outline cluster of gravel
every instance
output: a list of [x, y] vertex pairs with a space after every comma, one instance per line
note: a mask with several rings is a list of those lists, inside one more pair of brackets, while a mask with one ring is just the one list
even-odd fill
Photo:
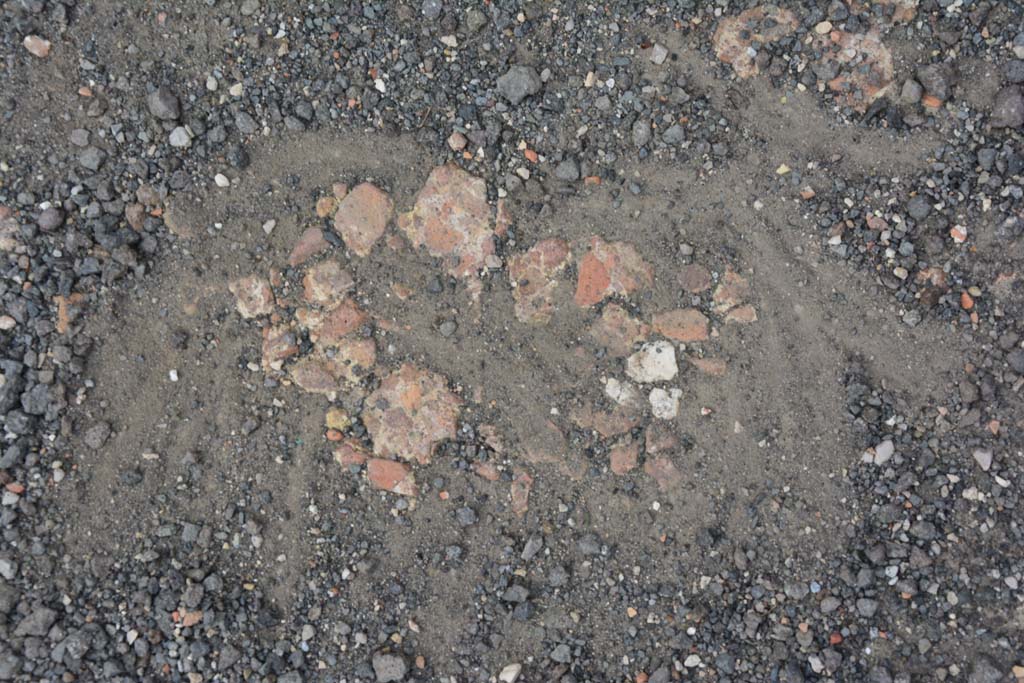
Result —
[[[449, 155], [513, 196], [526, 183], [570, 194], [590, 175], [615, 183], [621, 159], [662, 158], [707, 169], [731, 164], [738, 141], [727, 117], [689, 83], [676, 60], [655, 38], [679, 33], [721, 79], [734, 76], [711, 52], [706, 27], [755, 3], [613, 2], [586, 6], [538, 2], [186, 2], [162, 10], [100, 2], [9, 0], [0, 5], [0, 119], [0, 359], [3, 444], [0, 453], [0, 680], [362, 681], [515, 679], [571, 682], [632, 679], [742, 681], [1008, 681], [1024, 647], [1019, 626], [1024, 566], [1020, 512], [1024, 309], [1019, 277], [1024, 228], [1023, 14], [1015, 3], [920, 1], [916, 20], [887, 29], [928, 59], [866, 114], [838, 106], [824, 93], [819, 104], [839, 123], [942, 135], [927, 168], [907, 177], [833, 177], [804, 202], [830, 255], [876, 277], [878, 295], [893, 303], [907, 326], [930, 320], [953, 327], [972, 349], [964, 378], [930, 410], [919, 397], [892, 395], [853, 358], [843, 381], [849, 418], [866, 456], [849, 471], [853, 523], [836, 531], [847, 551], [811, 577], [770, 543], [771, 520], [760, 521], [767, 543], [743, 548], [709, 524], [691, 551], [716, 560], [717, 572], [693, 578], [678, 560], [678, 581], [650, 579], [647, 571], [665, 558], [629, 556], [579, 528], [574, 500], [536, 514], [534, 534], [513, 534], [488, 500], [464, 500], [445, 523], [453, 529], [489, 528], [482, 566], [467, 566], [465, 543], [429, 540], [402, 577], [374, 571], [385, 540], [352, 532], [351, 520], [372, 514], [410, 525], [405, 501], [390, 509], [357, 499], [314, 514], [318, 551], [287, 622], [252, 578], [270, 494], [254, 486], [217, 505], [217, 519], [187, 522], [180, 510], [122, 554], [82, 563], [66, 550], [58, 505], [76, 448], [101, 449], [112, 431], [106, 422], [76, 423], [71, 417], [94, 341], [81, 332], [83, 313], [114, 289], [144, 278], [153, 260], [182, 242], [181, 229], [161, 208], [177, 191], [229, 182], [249, 165], [252, 139], [310, 129], [373, 130], [386, 135], [409, 133], [442, 158]], [[816, 90], [828, 75], [797, 67], [806, 34], [824, 19], [856, 31], [877, 22], [894, 3], [859, 3], [860, 15], [837, 2], [790, 4], [802, 23], [795, 35], [760, 51], [759, 66], [776, 87]], [[420, 640], [413, 618], [434, 577], [453, 571], [475, 599], [468, 627], [451, 637], [443, 671], [418, 667]], [[577, 611], [635, 609], [675, 616], [610, 635], [580, 632]], [[957, 70], [972, 60], [993, 61], [1000, 79], [991, 102], [966, 102]], [[459, 471], [491, 455], [469, 431], [439, 457]], [[523, 661], [494, 663], [510, 621], [528, 625]], [[172, 38], [199, 26], [223, 38], [221, 54], [180, 49]], [[806, 182], [795, 171], [777, 178], [779, 192], [797, 195]], [[355, 582], [372, 598], [348, 603], [331, 591]], [[22, 46], [28, 35], [42, 35], [54, 48], [38, 58]], [[175, 464], [185, 482], [203, 467], [200, 457]], [[920, 104], [923, 92], [941, 94], [945, 107], [932, 112]], [[771, 496], [782, 509], [800, 504], [779, 487]], [[625, 662], [608, 659], [610, 648], [631, 653]], [[538, 150], [542, 162], [529, 164], [523, 150]]]

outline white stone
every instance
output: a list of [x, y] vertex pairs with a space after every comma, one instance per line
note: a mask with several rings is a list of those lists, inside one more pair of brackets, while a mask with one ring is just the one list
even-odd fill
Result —
[[893, 442], [887, 439], [875, 446], [874, 463], [876, 465], [882, 465], [890, 460], [895, 450]]
[[498, 677], [503, 683], [515, 683], [521, 673], [522, 667], [520, 663], [512, 663], [503, 668]]
[[177, 126], [170, 134], [169, 141], [172, 146], [180, 148], [185, 148], [190, 146], [191, 142], [191, 136], [186, 128], [182, 126]]
[[684, 666], [688, 668], [695, 668], [701, 664], [701, 660], [700, 656], [695, 654], [690, 654], [684, 661]]
[[682, 395], [682, 391], [677, 388], [673, 388], [667, 391], [661, 388], [655, 388], [650, 392], [649, 399], [654, 417], [661, 419], [668, 420], [674, 419], [678, 413], [679, 401]]
[[623, 382], [615, 378], [608, 378], [604, 384], [605, 394], [612, 400], [619, 405], [628, 406], [635, 406], [638, 402], [639, 396], [634, 387], [627, 382]]
[[244, 87], [242, 83], [234, 83], [229, 89], [229, 94], [234, 97], [241, 97], [244, 91]]
[[993, 459], [993, 452], [988, 449], [976, 449], [973, 453], [973, 457], [982, 470], [986, 472], [990, 469]]
[[219, 173], [214, 176], [215, 183], [219, 187], [228, 187], [230, 184], [230, 180], [223, 174]]
[[672, 380], [678, 372], [675, 349], [672, 344], [666, 341], [658, 341], [644, 344], [640, 350], [628, 358], [626, 369], [627, 375], [637, 382], [648, 383]]
[[650, 59], [654, 64], [659, 65], [664, 63], [668, 55], [668, 49], [661, 44], [655, 43], [651, 50]]

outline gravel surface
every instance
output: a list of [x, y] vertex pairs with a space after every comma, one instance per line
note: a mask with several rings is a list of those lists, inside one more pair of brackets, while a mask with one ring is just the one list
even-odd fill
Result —
[[931, 0], [603, 3], [431, 0], [399, 2], [0, 0], [0, 486], [0, 681], [535, 681], [1024, 682], [1024, 416], [1024, 7], [1016, 2]]

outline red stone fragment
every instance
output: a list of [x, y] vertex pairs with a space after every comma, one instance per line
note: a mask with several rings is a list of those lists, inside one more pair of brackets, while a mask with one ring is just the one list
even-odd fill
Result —
[[653, 270], [639, 255], [633, 246], [623, 242], [606, 243], [600, 237], [594, 236], [590, 242], [590, 249], [580, 262], [575, 301], [581, 307], [591, 306], [612, 295], [626, 296], [639, 289], [652, 286], [653, 280]]
[[549, 239], [537, 243], [525, 253], [513, 255], [508, 262], [509, 278], [515, 286], [512, 292], [515, 303], [514, 308], [517, 319], [524, 323], [545, 324], [550, 321], [554, 311], [553, 295], [558, 286], [557, 277], [569, 263], [570, 253], [568, 245], [563, 239]]
[[289, 326], [281, 325], [279, 326], [268, 326], [263, 329], [262, 356], [262, 364], [264, 371], [280, 371], [285, 360], [299, 353], [296, 336]]
[[604, 308], [600, 318], [593, 323], [589, 330], [590, 337], [613, 357], [623, 357], [632, 353], [634, 344], [645, 341], [650, 331], [650, 326], [634, 318], [623, 308], [617, 304], [609, 303]]
[[755, 57], [751, 52], [752, 44], [764, 45], [781, 40], [794, 32], [799, 25], [799, 20], [792, 12], [772, 5], [764, 5], [745, 10], [736, 16], [724, 18], [720, 20], [713, 38], [715, 52], [719, 59], [732, 65], [739, 78], [748, 78], [757, 74], [759, 70]]
[[511, 507], [514, 514], [521, 517], [528, 511], [528, 501], [530, 492], [534, 481], [531, 475], [521, 470], [516, 472], [510, 487]]
[[305, 230], [293, 249], [289, 257], [288, 262], [290, 266], [295, 267], [304, 263], [312, 257], [320, 252], [329, 248], [330, 244], [326, 241], [320, 228], [312, 227]]
[[307, 302], [315, 304], [330, 305], [339, 304], [353, 288], [355, 284], [351, 274], [345, 270], [336, 261], [328, 260], [314, 266], [308, 271], [303, 280], [304, 290], [304, 297]]
[[372, 458], [367, 460], [366, 467], [367, 477], [372, 486], [379, 489], [389, 491], [401, 495], [415, 497], [418, 493], [413, 474], [410, 467], [406, 464], [391, 460], [380, 458]]
[[412, 210], [399, 216], [397, 223], [415, 248], [424, 247], [431, 256], [448, 258], [448, 272], [456, 277], [463, 278], [474, 276], [484, 267], [486, 257], [494, 253], [494, 234], [491, 226], [492, 212], [487, 200], [485, 182], [452, 164], [447, 164], [433, 170], [417, 196]]
[[690, 342], [703, 341], [708, 338], [708, 320], [699, 310], [690, 308], [688, 309], [679, 309], [658, 314], [653, 317], [652, 326], [655, 332], [670, 339], [682, 342]]
[[383, 235], [393, 213], [393, 203], [388, 195], [370, 183], [362, 183], [350, 191], [338, 204], [335, 215], [334, 224], [335, 231], [343, 238], [347, 247], [360, 257], [366, 257], [371, 252], [374, 245]]
[[379, 388], [366, 399], [363, 415], [363, 422], [373, 438], [375, 455], [392, 456], [424, 463], [429, 462], [434, 448], [440, 441], [455, 437], [461, 402], [447, 387], [443, 376], [404, 363], [401, 368], [384, 379]]

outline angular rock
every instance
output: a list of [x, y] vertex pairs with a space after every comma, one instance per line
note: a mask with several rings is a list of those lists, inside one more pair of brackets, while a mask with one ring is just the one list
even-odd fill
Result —
[[685, 343], [703, 341], [708, 338], [708, 320], [698, 309], [679, 309], [655, 315], [652, 321], [652, 327], [655, 332], [671, 339]]
[[748, 324], [758, 321], [757, 313], [755, 308], [749, 304], [739, 306], [732, 309], [725, 315], [725, 323], [731, 323]]
[[678, 373], [675, 348], [671, 343], [664, 341], [655, 341], [643, 345], [640, 350], [629, 357], [626, 364], [626, 373], [633, 380], [642, 383], [651, 383], [672, 380]]
[[249, 319], [272, 314], [274, 307], [274, 297], [269, 282], [263, 278], [254, 275], [237, 279], [229, 284], [229, 291], [236, 296], [236, 308], [242, 317]]
[[722, 312], [744, 303], [751, 293], [748, 281], [730, 268], [727, 268], [721, 282], [716, 288], [713, 296], [713, 300], [718, 310]]
[[310, 340], [319, 347], [324, 348], [337, 345], [347, 336], [357, 330], [368, 321], [368, 316], [355, 302], [346, 299], [333, 308], [323, 313], [319, 311], [301, 310], [297, 313], [297, 321], [309, 331]]
[[524, 323], [545, 324], [550, 321], [554, 311], [553, 295], [558, 286], [557, 276], [565, 269], [571, 259], [568, 245], [564, 240], [550, 239], [539, 242], [524, 253], [511, 256], [508, 261], [509, 278], [516, 285], [512, 291], [515, 303], [514, 308], [517, 319]]
[[602, 346], [612, 357], [623, 357], [632, 353], [634, 345], [645, 340], [650, 332], [649, 326], [633, 317], [623, 308], [617, 304], [611, 303], [604, 306], [601, 316], [590, 326], [588, 333], [597, 345]]
[[599, 237], [595, 236], [590, 239], [590, 249], [580, 262], [575, 301], [581, 307], [591, 306], [612, 295], [626, 296], [642, 288], [650, 287], [653, 282], [653, 269], [643, 261], [632, 245], [622, 242], [607, 243]]
[[407, 670], [407, 665], [403, 657], [397, 654], [378, 652], [372, 656], [372, 666], [378, 683], [393, 683], [404, 680]]
[[23, 45], [26, 50], [33, 55], [39, 58], [47, 58], [51, 49], [51, 42], [37, 35], [27, 35], [23, 41]]
[[652, 414], [656, 419], [669, 420], [675, 419], [678, 413], [679, 401], [682, 395], [682, 391], [677, 388], [665, 389], [659, 388], [653, 388], [649, 396], [649, 402], [651, 406]]
[[394, 457], [426, 463], [430, 461], [435, 446], [442, 440], [454, 438], [461, 406], [461, 400], [448, 389], [443, 377], [406, 363], [384, 379], [379, 388], [366, 399], [362, 420], [373, 439], [374, 453], [379, 456]]
[[379, 458], [371, 458], [366, 461], [367, 480], [376, 488], [405, 496], [415, 497], [418, 493], [414, 476], [409, 465], [391, 460]]
[[445, 258], [450, 264], [447, 271], [458, 279], [473, 276], [484, 267], [486, 258], [494, 253], [494, 234], [491, 227], [492, 211], [487, 201], [485, 181], [469, 174], [452, 163], [434, 169], [417, 196], [412, 210], [399, 216], [397, 223], [415, 248], [424, 247], [431, 256]]
[[627, 433], [639, 424], [639, 414], [633, 406], [623, 405], [616, 405], [610, 412], [597, 409], [590, 403], [572, 406], [569, 412], [569, 418], [576, 425], [582, 429], [595, 431], [604, 438], [609, 438]]
[[284, 361], [298, 354], [299, 350], [296, 336], [293, 330], [287, 325], [265, 326], [262, 333], [262, 357], [261, 364], [265, 372], [274, 371], [278, 372], [282, 370]]
[[304, 298], [308, 303], [324, 305], [335, 305], [341, 302], [355, 286], [354, 280], [349, 272], [341, 268], [340, 264], [332, 260], [328, 260], [311, 267], [303, 279], [304, 293]]
[[540, 91], [542, 84], [540, 76], [533, 67], [521, 65], [511, 66], [508, 71], [497, 79], [497, 87], [500, 93], [513, 105], [518, 105], [523, 99]]
[[180, 115], [180, 103], [176, 95], [167, 86], [160, 86], [148, 95], [146, 99], [148, 109], [152, 115], [161, 120], [177, 120]]
[[338, 204], [334, 220], [334, 229], [342, 238], [348, 248], [360, 257], [366, 257], [371, 252], [374, 245], [383, 235], [393, 214], [393, 203], [388, 195], [370, 183], [362, 183], [350, 191]]
[[989, 121], [991, 126], [998, 128], [1019, 128], [1024, 127], [1024, 90], [1019, 86], [1009, 86], [1000, 90], [995, 96]]
[[329, 248], [330, 244], [326, 240], [321, 229], [313, 227], [305, 230], [296, 244], [291, 253], [288, 260], [290, 266], [295, 267], [304, 263], [316, 254]]

